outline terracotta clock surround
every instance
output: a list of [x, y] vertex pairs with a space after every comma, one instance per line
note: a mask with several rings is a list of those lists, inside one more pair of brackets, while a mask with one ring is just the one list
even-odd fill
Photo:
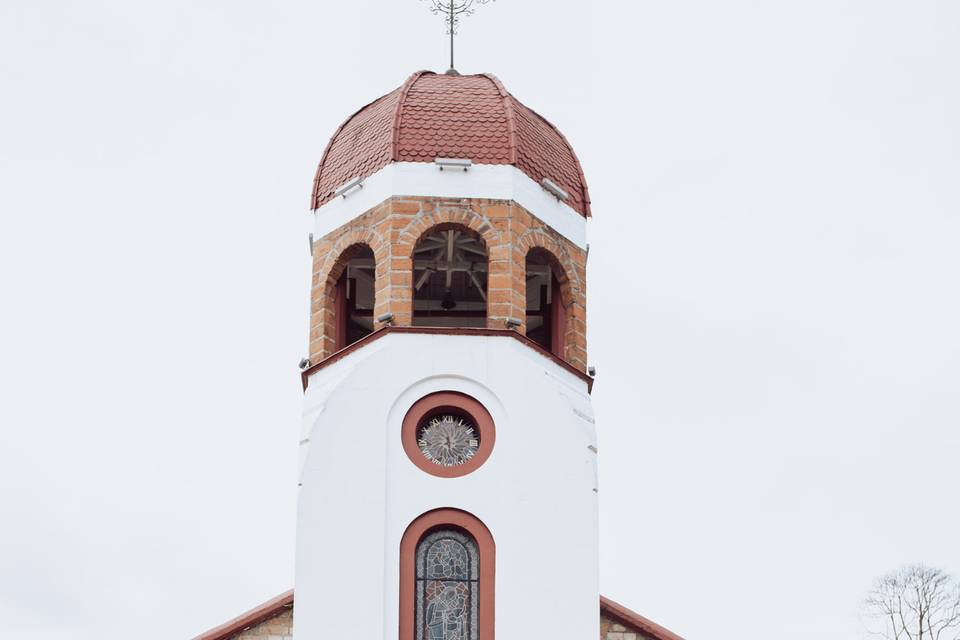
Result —
[[[401, 435], [404, 450], [413, 464], [423, 471], [431, 475], [444, 478], [452, 478], [464, 476], [479, 468], [487, 459], [492, 452], [495, 442], [495, 429], [492, 417], [482, 404], [473, 398], [462, 393], [446, 391], [434, 393], [420, 399], [409, 409], [402, 422]], [[479, 433], [479, 449], [466, 463], [454, 466], [442, 466], [432, 462], [425, 457], [419, 447], [417, 439], [417, 428], [427, 419], [437, 414], [447, 412], [466, 414], [473, 422]]]

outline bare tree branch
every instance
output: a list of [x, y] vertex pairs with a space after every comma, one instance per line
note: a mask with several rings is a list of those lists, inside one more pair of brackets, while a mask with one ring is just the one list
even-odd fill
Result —
[[943, 571], [921, 565], [913, 565], [891, 573], [877, 580], [863, 601], [864, 624], [869, 634], [888, 640], [960, 640], [960, 584]]

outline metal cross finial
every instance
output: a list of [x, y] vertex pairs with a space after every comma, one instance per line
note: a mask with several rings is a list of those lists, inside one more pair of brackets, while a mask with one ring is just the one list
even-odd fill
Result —
[[450, 37], [450, 68], [446, 73], [456, 75], [457, 73], [454, 67], [454, 37], [458, 29], [461, 16], [471, 15], [474, 11], [474, 4], [486, 4], [494, 0], [427, 0], [430, 5], [430, 9], [434, 14], [442, 15], [446, 24], [447, 32]]

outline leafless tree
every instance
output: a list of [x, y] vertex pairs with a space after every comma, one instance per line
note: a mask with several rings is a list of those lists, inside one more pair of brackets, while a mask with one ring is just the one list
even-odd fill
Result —
[[888, 640], [960, 640], [960, 583], [941, 570], [921, 565], [912, 565], [890, 573], [878, 579], [863, 602], [864, 612], [863, 620], [870, 634]]

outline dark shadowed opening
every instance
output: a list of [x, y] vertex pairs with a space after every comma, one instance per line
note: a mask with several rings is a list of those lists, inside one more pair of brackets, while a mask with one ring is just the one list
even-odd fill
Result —
[[436, 227], [425, 233], [414, 249], [413, 262], [413, 326], [454, 327], [485, 327], [487, 312], [486, 294], [488, 261], [486, 248], [481, 238], [461, 227]]
[[526, 256], [526, 336], [559, 357], [564, 357], [564, 344], [566, 328], [566, 311], [562, 303], [559, 280], [553, 266], [550, 254], [541, 249], [532, 249]]
[[375, 289], [375, 261], [373, 251], [368, 247], [359, 244], [351, 252], [351, 256], [337, 282], [335, 292], [336, 350], [341, 349], [359, 340], [373, 331], [373, 320]]

